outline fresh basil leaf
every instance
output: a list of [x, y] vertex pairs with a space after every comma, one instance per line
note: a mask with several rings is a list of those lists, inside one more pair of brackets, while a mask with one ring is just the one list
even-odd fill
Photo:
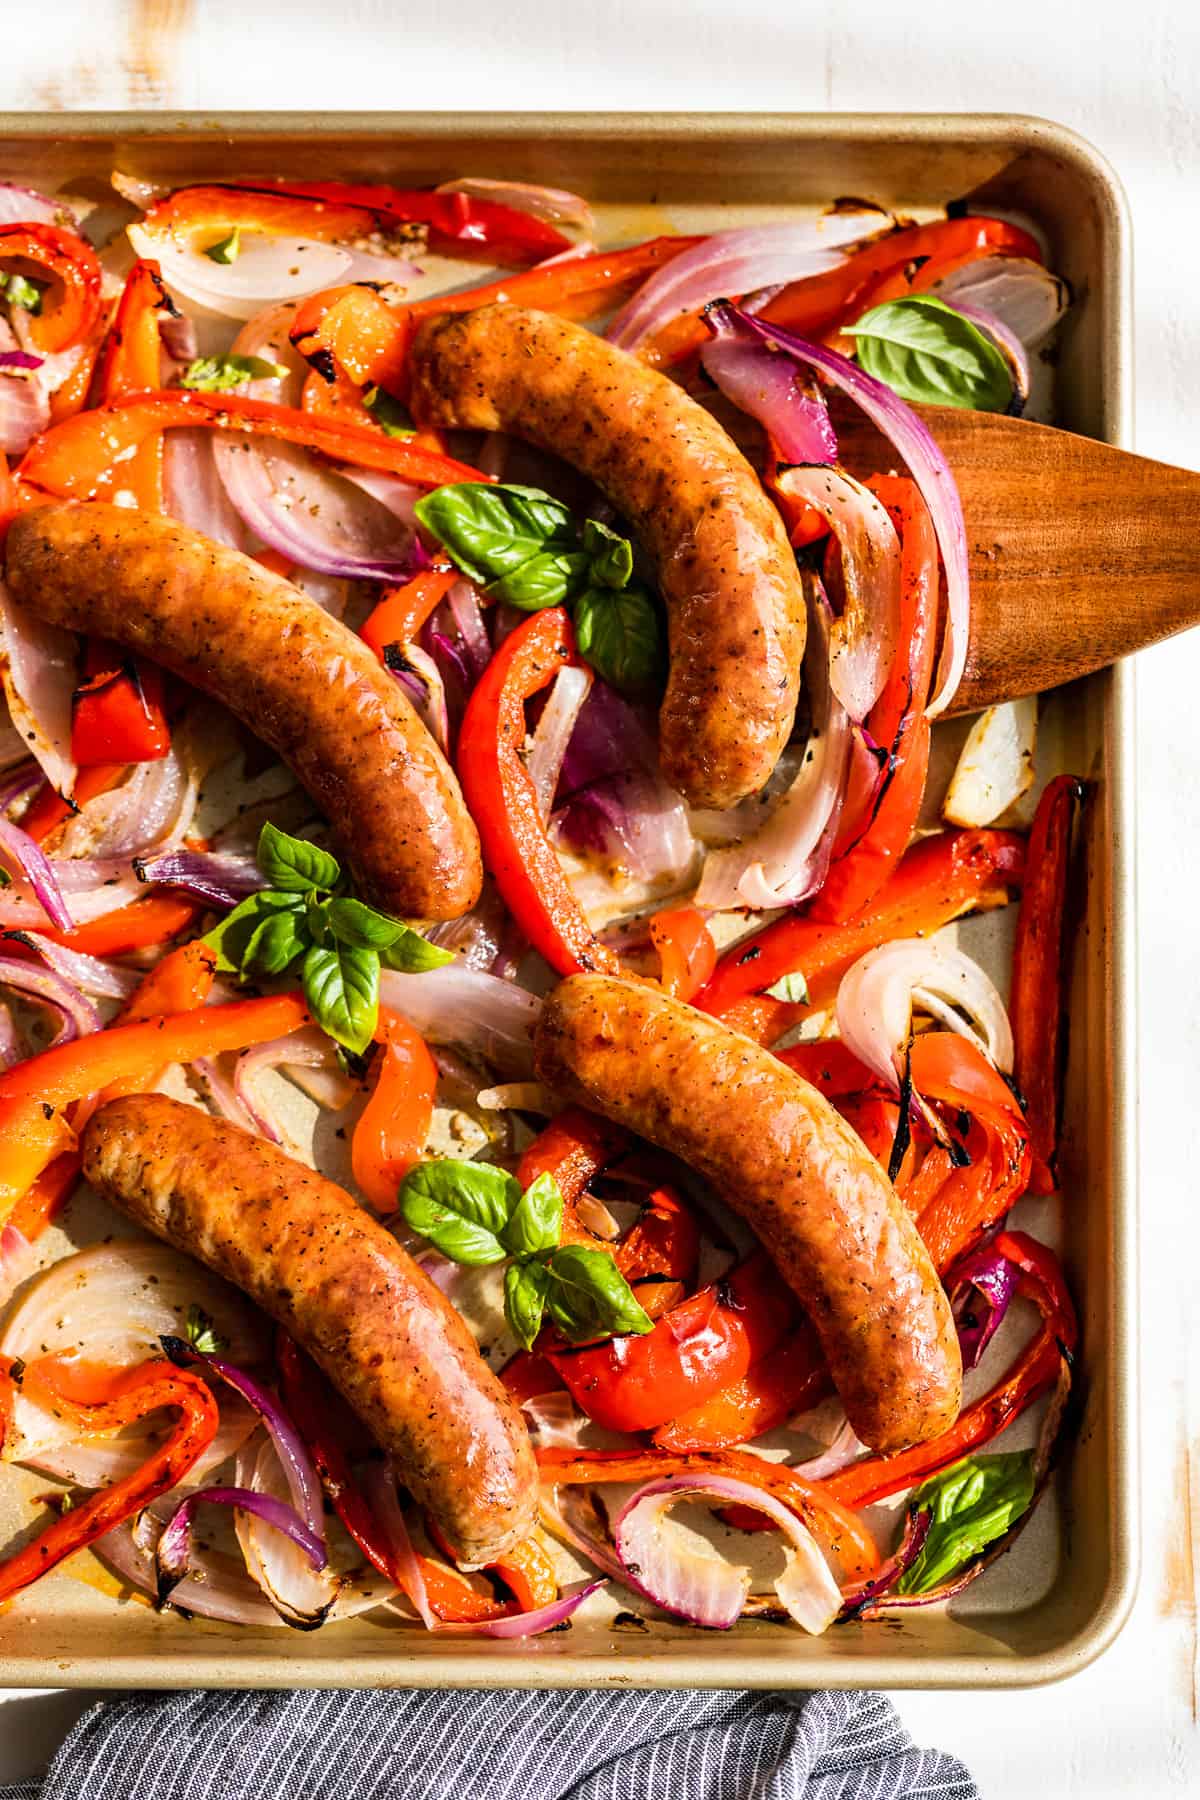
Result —
[[235, 263], [240, 253], [240, 241], [241, 227], [235, 227], [228, 237], [207, 247], [203, 253], [211, 260], [226, 267]]
[[1011, 369], [1001, 349], [972, 322], [933, 295], [909, 295], [872, 308], [854, 324], [843, 328], [855, 341], [858, 363], [867, 373], [887, 384], [905, 401], [949, 405], [960, 409], [1005, 412], [1011, 401], [1014, 387]]
[[510, 573], [489, 584], [486, 591], [490, 598], [510, 604], [522, 611], [532, 612], [563, 603], [577, 590], [588, 571], [587, 557], [581, 552], [572, 550], [557, 550], [536, 553]]
[[521, 1199], [521, 1188], [512, 1176], [490, 1164], [443, 1158], [418, 1164], [403, 1178], [398, 1195], [399, 1210], [408, 1225], [453, 1261], [472, 1266], [482, 1266], [504, 1261], [508, 1253], [500, 1236]]
[[549, 1276], [545, 1266], [538, 1262], [511, 1263], [505, 1272], [504, 1287], [504, 1310], [507, 1323], [513, 1336], [524, 1350], [531, 1350], [541, 1328], [545, 1311]]
[[361, 1054], [372, 1040], [378, 1018], [380, 965], [377, 952], [347, 945], [328, 947], [314, 946], [307, 951], [302, 968], [302, 983], [306, 999], [315, 1021], [326, 1034], [350, 1051]]
[[439, 968], [454, 961], [454, 953], [434, 944], [411, 927], [404, 926], [399, 936], [379, 953], [383, 967], [405, 973], [420, 973]]
[[337, 896], [325, 904], [325, 915], [330, 931], [339, 942], [363, 948], [382, 950], [394, 943], [407, 928], [401, 921], [386, 916], [358, 900], [347, 896]]
[[371, 386], [364, 391], [362, 397], [363, 403], [387, 436], [394, 438], [407, 438], [415, 435], [415, 426], [410, 414], [401, 402], [385, 390], [377, 386]]
[[246, 968], [248, 947], [257, 928], [265, 920], [274, 916], [287, 916], [301, 924], [304, 918], [304, 898], [299, 895], [266, 891], [261, 891], [250, 895], [229, 912], [202, 940], [216, 952], [218, 973], [242, 972]]
[[590, 584], [613, 589], [618, 591], [626, 587], [632, 575], [634, 558], [631, 540], [621, 536], [599, 521], [587, 520], [583, 529], [583, 547], [591, 560], [588, 573]]
[[252, 969], [266, 976], [282, 975], [312, 947], [305, 912], [300, 907], [288, 907], [266, 912], [254, 927], [246, 944], [241, 965], [244, 970]]
[[45, 287], [15, 272], [5, 276], [0, 273], [0, 289], [11, 306], [15, 306], [35, 316], [41, 315]]
[[629, 587], [617, 594], [609, 588], [589, 588], [575, 601], [574, 622], [578, 652], [612, 686], [630, 692], [650, 687], [660, 676], [663, 660], [662, 638], [657, 611], [648, 593], [640, 587]]
[[188, 1309], [185, 1326], [185, 1339], [190, 1346], [202, 1355], [217, 1355], [227, 1347], [227, 1341], [216, 1331], [213, 1319], [197, 1303], [191, 1303]]
[[802, 1004], [809, 1004], [809, 992], [807, 983], [803, 974], [797, 971], [782, 977], [764, 991], [768, 996], [780, 1001]]
[[525, 1190], [513, 1211], [502, 1234], [502, 1240], [510, 1253], [520, 1258], [557, 1247], [561, 1236], [564, 1201], [554, 1177], [544, 1172]]
[[234, 389], [250, 379], [284, 378], [288, 372], [285, 367], [260, 357], [230, 353], [193, 360], [178, 378], [182, 387], [196, 391], [216, 392]]
[[1027, 1451], [968, 1457], [927, 1480], [909, 1497], [909, 1511], [932, 1509], [931, 1527], [919, 1554], [897, 1582], [897, 1591], [908, 1594], [928, 1593], [941, 1586], [1009, 1528], [1031, 1505], [1034, 1490], [1033, 1451]]
[[569, 1341], [579, 1342], [598, 1337], [646, 1333], [654, 1327], [610, 1254], [578, 1245], [568, 1245], [555, 1250], [545, 1262], [549, 1277], [545, 1305], [552, 1319]]
[[574, 523], [568, 510], [540, 490], [486, 483], [460, 483], [437, 488], [418, 501], [413, 510], [420, 524], [443, 545], [457, 566], [472, 579], [485, 586], [514, 573], [532, 558], [544, 552], [570, 551], [578, 548]]
[[340, 879], [340, 865], [331, 854], [307, 841], [292, 837], [268, 821], [262, 826], [257, 849], [257, 866], [273, 890], [284, 892], [306, 894], [314, 890], [329, 891]]

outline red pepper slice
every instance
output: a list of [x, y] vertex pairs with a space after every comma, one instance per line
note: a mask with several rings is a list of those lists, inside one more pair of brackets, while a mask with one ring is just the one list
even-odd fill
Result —
[[739, 1378], [795, 1325], [798, 1301], [761, 1250], [724, 1277], [676, 1306], [645, 1335], [619, 1338], [587, 1349], [548, 1351], [547, 1357], [581, 1409], [606, 1430], [635, 1432], [654, 1429]]
[[164, 430], [179, 427], [203, 427], [271, 436], [301, 445], [358, 466], [386, 470], [426, 487], [494, 479], [453, 459], [378, 432], [330, 421], [318, 414], [233, 394], [214, 394], [184, 390], [165, 390], [139, 395], [71, 417], [41, 435], [28, 449], [17, 473], [22, 484], [66, 498], [92, 499], [116, 461]]
[[197, 902], [171, 894], [153, 894], [83, 924], [68, 932], [46, 925], [40, 933], [63, 947], [99, 957], [118, 956], [160, 946], [177, 937], [193, 923], [203, 909]]
[[679, 1453], [723, 1450], [746, 1443], [785, 1424], [789, 1418], [815, 1404], [833, 1388], [814, 1327], [806, 1320], [750, 1367], [741, 1378], [677, 1415], [653, 1433], [653, 1442], [659, 1449]]
[[[162, 382], [162, 320], [180, 316], [163, 283], [158, 263], [140, 259], [129, 273], [100, 354], [96, 396], [98, 404], [109, 405], [134, 394], [160, 390]], [[165, 513], [163, 437], [159, 435], [142, 444], [132, 456], [112, 471], [112, 487], [133, 493], [141, 510]]]
[[861, 914], [841, 924], [815, 919], [810, 910], [798, 911], [768, 926], [732, 948], [719, 961], [712, 980], [696, 999], [697, 1006], [728, 1021], [734, 1005], [798, 971], [806, 976], [811, 1001], [806, 1006], [761, 997], [752, 1019], [738, 1018], [739, 1026], [768, 1043], [832, 1000], [843, 973], [867, 950], [895, 938], [929, 933], [970, 911], [1007, 903], [1011, 890], [1020, 886], [1024, 867], [1024, 841], [1014, 833], [994, 830], [945, 831], [922, 840], [908, 850], [872, 902]]
[[86, 1429], [94, 1433], [110, 1432], [163, 1407], [174, 1407], [180, 1415], [172, 1431], [138, 1470], [85, 1499], [48, 1526], [38, 1537], [0, 1565], [0, 1602], [34, 1583], [74, 1552], [91, 1543], [177, 1485], [212, 1442], [219, 1423], [218, 1408], [206, 1384], [197, 1376], [159, 1359], [112, 1375], [104, 1398], [81, 1410]]
[[154, 665], [130, 658], [117, 647], [102, 640], [89, 639], [85, 654], [84, 679], [74, 696], [71, 744], [72, 759], [79, 767], [159, 761], [169, 753], [171, 739], [164, 708], [162, 672]]
[[403, 390], [408, 333], [403, 312], [387, 303], [374, 288], [359, 284], [326, 290], [307, 298], [298, 308], [289, 333], [291, 343], [328, 385], [340, 370], [359, 389], [374, 383], [388, 392]]
[[1021, 1232], [1003, 1232], [994, 1240], [995, 1248], [1021, 1268], [1018, 1291], [1036, 1303], [1044, 1323], [1003, 1380], [963, 1413], [953, 1427], [939, 1438], [891, 1456], [865, 1458], [832, 1477], [826, 1485], [846, 1506], [865, 1507], [919, 1482], [991, 1441], [1023, 1410], [1057, 1381], [1064, 1359], [1070, 1363], [1077, 1341], [1078, 1329], [1074, 1307], [1058, 1261], [1048, 1249]]
[[866, 818], [856, 821], [848, 843], [835, 847], [835, 859], [824, 884], [809, 911], [812, 918], [841, 921], [855, 917], [874, 899], [909, 844], [924, 794], [930, 747], [930, 727], [924, 711], [932, 675], [939, 592], [939, 564], [937, 543], [928, 511], [914, 483], [905, 477], [877, 476], [868, 484], [891, 513], [901, 544], [901, 602], [897, 651], [883, 689], [865, 724], [872, 739], [886, 750], [888, 763]]
[[454, 568], [436, 567], [421, 572], [401, 586], [388, 588], [360, 629], [361, 637], [382, 661], [386, 652], [393, 645], [402, 646], [412, 641], [459, 576]]
[[1018, 914], [1010, 1008], [1015, 1050], [1014, 1075], [1025, 1101], [1034, 1154], [1031, 1192], [1048, 1195], [1057, 1189], [1055, 1162], [1060, 1102], [1061, 1070], [1060, 1044], [1064, 1002], [1065, 920], [1073, 819], [1087, 789], [1079, 778], [1062, 774], [1048, 784], [1037, 807], [1029, 838], [1026, 884]]
[[661, 968], [660, 981], [666, 992], [683, 1001], [690, 1001], [711, 978], [716, 965], [716, 948], [707, 924], [702, 914], [693, 907], [660, 911], [650, 920], [650, 938], [659, 955]]
[[30, 332], [35, 348], [48, 355], [65, 351], [85, 338], [95, 323], [100, 307], [101, 273], [99, 261], [93, 248], [74, 232], [50, 224], [16, 223], [0, 225], [0, 265], [14, 261], [34, 264], [39, 278], [52, 284], [43, 296], [40, 313], [30, 316]]
[[423, 1039], [400, 1013], [381, 1007], [375, 1035], [381, 1049], [375, 1086], [354, 1130], [351, 1147], [353, 1180], [377, 1212], [389, 1214], [396, 1210], [399, 1184], [424, 1150], [433, 1115], [438, 1070]]
[[521, 755], [526, 735], [525, 702], [551, 683], [560, 668], [577, 660], [573, 629], [565, 610], [556, 606], [533, 614], [504, 641], [489, 663], [468, 701], [459, 737], [457, 768], [465, 799], [479, 831], [484, 859], [508, 908], [531, 946], [562, 976], [583, 972], [618, 973], [619, 960], [591, 931], [565, 877], [543, 823], [534, 786]]

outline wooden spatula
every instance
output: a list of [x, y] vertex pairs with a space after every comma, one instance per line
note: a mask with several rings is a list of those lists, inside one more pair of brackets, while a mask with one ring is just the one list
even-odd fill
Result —
[[[964, 508], [970, 557], [972, 615], [966, 673], [950, 712], [961, 713], [1060, 685], [1200, 622], [1200, 474], [1161, 464], [1058, 429], [1006, 416], [923, 406], [919, 410], [954, 471]], [[833, 406], [842, 463], [856, 475], [896, 466], [896, 456], [859, 414], [840, 403]]]

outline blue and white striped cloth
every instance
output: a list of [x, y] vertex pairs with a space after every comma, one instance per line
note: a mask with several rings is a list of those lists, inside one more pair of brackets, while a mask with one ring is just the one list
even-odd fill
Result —
[[549, 1691], [487, 1692], [437, 1690], [380, 1692], [196, 1692], [147, 1694], [97, 1705], [83, 1716], [55, 1758], [45, 1781], [0, 1789], [0, 1800], [979, 1800], [978, 1790], [962, 1763], [942, 1752], [914, 1747], [886, 1696], [876, 1693]]

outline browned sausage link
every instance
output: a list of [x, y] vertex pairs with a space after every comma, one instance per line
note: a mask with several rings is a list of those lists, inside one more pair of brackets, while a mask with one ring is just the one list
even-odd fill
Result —
[[813, 1319], [851, 1425], [865, 1444], [882, 1453], [938, 1436], [955, 1421], [961, 1401], [961, 1362], [951, 1309], [915, 1226], [867, 1148], [818, 1092], [755, 1042], [646, 985], [590, 974], [563, 981], [545, 1004], [534, 1042], [537, 1073], [555, 1089], [676, 1153], [705, 1176], [755, 1231]]
[[149, 658], [221, 701], [288, 763], [330, 822], [362, 889], [384, 910], [407, 917], [448, 920], [468, 911], [479, 895], [481, 872], [478, 838], [451, 770], [395, 680], [357, 636], [287, 582], [248, 558], [169, 520], [110, 505], [58, 503], [29, 511], [14, 522], [7, 540], [7, 577], [13, 598], [52, 624], [102, 635]]
[[164, 1095], [115, 1099], [97, 1110], [83, 1134], [84, 1175], [99, 1193], [142, 1226], [236, 1284], [308, 1350], [384, 1449], [394, 1455], [402, 1478], [468, 1567], [484, 1566], [530, 1533], [537, 1504], [537, 1472], [524, 1421], [483, 1360], [464, 1321], [394, 1238], [333, 1182], [297, 1163], [267, 1142]]
[[793, 725], [805, 639], [805, 608], [794, 557], [780, 520], [749, 464], [722, 427], [675, 383], [576, 324], [507, 304], [434, 318], [422, 325], [412, 345], [412, 405], [417, 416], [436, 424], [504, 430], [560, 455], [592, 479], [625, 517], [654, 565], [669, 619], [670, 677], [659, 718], [664, 771], [695, 805], [725, 808], [760, 788], [771, 774]]

